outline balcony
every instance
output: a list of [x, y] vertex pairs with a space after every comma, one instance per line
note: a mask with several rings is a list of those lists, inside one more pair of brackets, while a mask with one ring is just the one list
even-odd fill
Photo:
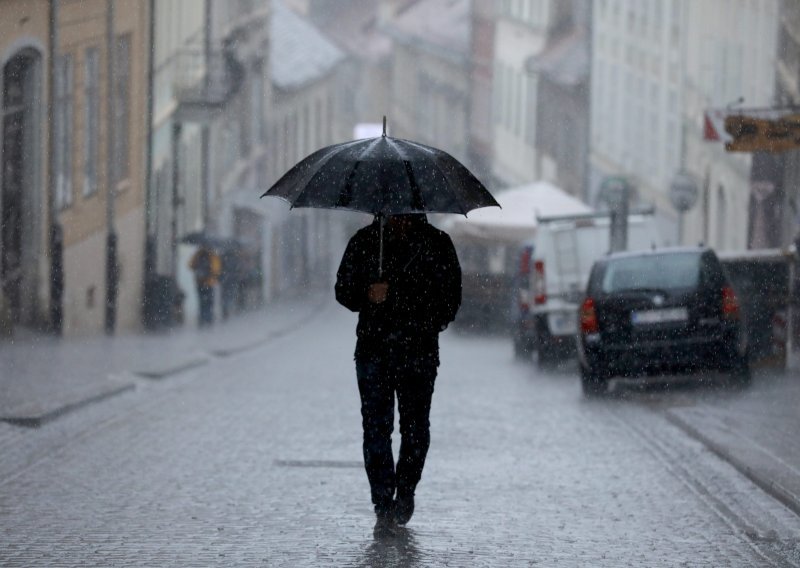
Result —
[[181, 122], [194, 122], [207, 123], [220, 113], [239, 90], [243, 80], [244, 69], [235, 57], [232, 50], [224, 49], [206, 56], [202, 51], [182, 51], [177, 55], [175, 66], [174, 92], [177, 105], [176, 117]]

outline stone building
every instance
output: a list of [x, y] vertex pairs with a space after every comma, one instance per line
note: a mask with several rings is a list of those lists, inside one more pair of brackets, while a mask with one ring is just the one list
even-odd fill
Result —
[[50, 101], [50, 33], [55, 28], [54, 16], [47, 2], [31, 2], [27, 0], [2, 0], [0, 5], [0, 94], [0, 211], [0, 327], [8, 334], [13, 324], [18, 325], [49, 326], [50, 271], [48, 239], [51, 214], [47, 160], [50, 131], [47, 120]]
[[[342, 112], [345, 75], [339, 74], [347, 61], [346, 54], [306, 17], [290, 9], [282, 1], [274, 1], [271, 22], [270, 78], [272, 97], [268, 139], [269, 157], [267, 168], [265, 190], [296, 163], [321, 147], [350, 140], [354, 124], [348, 120], [348, 113]], [[290, 212], [284, 203], [271, 198], [262, 200], [260, 206], [265, 225], [265, 266], [269, 266], [268, 295], [272, 297], [299, 292], [309, 286], [329, 285], [338, 261], [332, 251], [332, 235], [342, 218], [342, 213], [308, 209], [296, 209]]]
[[540, 179], [551, 182], [573, 195], [587, 200], [588, 188], [588, 163], [590, 116], [590, 40], [589, 15], [591, 8], [589, 0], [572, 1], [572, 11], [562, 25], [552, 33], [541, 53], [528, 60], [525, 68], [538, 79], [535, 141], [537, 160], [536, 168]]
[[[186, 242], [193, 236], [247, 240], [249, 257], [259, 256], [262, 248], [247, 212], [236, 205], [237, 200], [256, 201], [258, 188], [266, 166], [266, 120], [269, 101], [268, 60], [270, 2], [234, 2], [219, 0], [162, 0], [155, 3], [152, 78], [153, 105], [150, 114], [151, 127], [147, 216], [146, 297], [143, 319], [150, 328], [173, 323], [172, 307], [176, 292], [183, 296], [183, 317], [192, 322], [197, 310], [193, 278], [188, 263], [197, 241]], [[259, 270], [261, 264], [255, 260], [254, 270]]]
[[470, 2], [466, 0], [430, 0], [413, 4], [390, 22], [386, 29], [394, 41], [391, 86], [391, 107], [389, 133], [395, 137], [412, 139], [444, 150], [464, 163], [468, 162], [470, 95], [470, 49], [471, 29]]
[[146, 114], [149, 31], [149, 4], [132, 0], [77, 0], [17, 2], [8, 0], [1, 2], [3, 51], [3, 176], [2, 180], [3, 236], [2, 249], [4, 286], [14, 319], [22, 325], [44, 324], [70, 335], [138, 328], [144, 235], [145, 140], [146, 124], [134, 118]]
[[496, 3], [496, 27], [494, 36], [493, 109], [493, 159], [492, 173], [496, 183], [500, 187], [517, 185], [540, 179], [541, 173], [537, 169], [536, 133], [537, 129], [538, 87], [538, 74], [529, 72], [527, 62], [545, 49], [551, 36], [559, 31], [570, 14], [571, 3], [558, 0], [529, 0], [515, 1], [506, 0]]

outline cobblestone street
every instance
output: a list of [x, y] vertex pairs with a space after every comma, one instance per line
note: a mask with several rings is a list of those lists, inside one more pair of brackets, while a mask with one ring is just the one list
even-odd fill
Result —
[[135, 388], [34, 429], [0, 423], [0, 563], [4, 566], [554, 566], [800, 566], [800, 517], [671, 421], [656, 394], [585, 401], [571, 366], [544, 374], [531, 363], [514, 361], [509, 338], [476, 336], [449, 331], [442, 337], [442, 362], [432, 410], [432, 442], [412, 521], [396, 538], [377, 542], [372, 535], [373, 517], [361, 455], [361, 425], [352, 358], [355, 317], [330, 303], [311, 321], [252, 350], [217, 359], [162, 381], [134, 378]]

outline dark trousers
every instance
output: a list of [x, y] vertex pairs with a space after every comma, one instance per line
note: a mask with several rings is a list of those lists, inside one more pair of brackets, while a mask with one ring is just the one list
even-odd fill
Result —
[[197, 287], [199, 302], [199, 325], [202, 326], [211, 325], [213, 322], [213, 314], [214, 290], [212, 286], [198, 285]]
[[[420, 479], [430, 442], [429, 416], [439, 358], [433, 356], [417, 357], [389, 351], [389, 353], [357, 357], [356, 366], [361, 405], [363, 432], [363, 451], [366, 470], [371, 489], [372, 500], [377, 513], [390, 508], [396, 489], [399, 495], [404, 492], [413, 493]], [[394, 424], [395, 394], [397, 398], [400, 421], [401, 443], [396, 468], [393, 457], [391, 436]]]

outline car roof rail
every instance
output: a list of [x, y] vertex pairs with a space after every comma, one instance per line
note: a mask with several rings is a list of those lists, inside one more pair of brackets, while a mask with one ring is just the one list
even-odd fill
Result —
[[[591, 211], [593, 212], [563, 215], [543, 216], [536, 216], [538, 223], [544, 223], [575, 220], [605, 218], [610, 218], [613, 212], [611, 211]], [[640, 207], [629, 209], [628, 216], [637, 215], [655, 215], [655, 206], [648, 206], [646, 207]]]

